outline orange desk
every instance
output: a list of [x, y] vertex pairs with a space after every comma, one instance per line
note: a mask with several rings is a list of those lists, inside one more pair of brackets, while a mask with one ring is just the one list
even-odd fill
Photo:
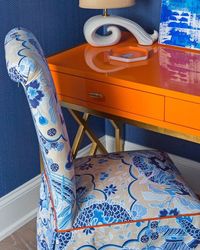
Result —
[[[109, 118], [117, 122], [118, 121], [129, 123], [143, 128], [195, 142], [200, 142], [200, 52], [155, 44], [152, 46], [148, 46], [150, 56], [148, 60], [139, 62], [125, 63], [109, 60], [108, 55], [113, 47], [95, 48], [85, 44], [55, 55], [48, 58], [49, 66], [53, 76], [59, 98], [63, 105], [72, 110], [84, 111], [91, 114], [98, 115]], [[126, 36], [117, 46], [122, 47], [126, 45], [138, 46], [132, 37]], [[81, 120], [86, 122], [86, 117]]]

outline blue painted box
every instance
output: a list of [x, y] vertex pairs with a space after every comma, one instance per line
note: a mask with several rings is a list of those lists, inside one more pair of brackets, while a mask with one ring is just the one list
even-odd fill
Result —
[[161, 44], [165, 44], [183, 47], [194, 49], [200, 49], [200, 0], [162, 0], [161, 17], [160, 28], [159, 41]]

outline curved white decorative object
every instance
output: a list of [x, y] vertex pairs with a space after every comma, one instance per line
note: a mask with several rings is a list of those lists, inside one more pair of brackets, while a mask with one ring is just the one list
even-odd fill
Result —
[[[158, 33], [155, 29], [153, 34], [148, 34], [143, 28], [133, 21], [130, 20], [122, 17], [116, 16], [103, 16], [99, 15], [97, 16], [92, 17], [88, 20], [87, 20], [84, 26], [84, 34], [87, 41], [87, 42], [93, 46], [99, 47], [102, 46], [110, 46], [115, 44], [118, 43], [121, 38], [121, 32], [119, 28], [112, 25], [116, 25], [121, 26], [125, 28], [134, 35], [140, 45], [152, 45], [158, 38]], [[104, 25], [109, 25], [106, 30], [111, 32], [111, 34], [104, 36], [102, 36], [96, 33], [97, 30]]]

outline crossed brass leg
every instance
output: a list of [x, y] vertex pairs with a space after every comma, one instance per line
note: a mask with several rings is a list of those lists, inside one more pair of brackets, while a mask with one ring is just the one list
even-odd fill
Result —
[[[79, 148], [80, 145], [85, 133], [88, 137], [92, 143], [90, 148], [89, 155], [95, 155], [98, 149], [101, 153], [105, 154], [108, 153], [106, 149], [89, 127], [87, 123], [88, 119], [90, 115], [88, 113], [84, 113], [82, 117], [81, 117], [80, 113], [74, 110], [70, 109], [68, 109], [73, 118], [74, 118], [79, 125], [79, 127], [72, 146], [72, 152], [73, 158], [76, 158]], [[121, 122], [110, 120], [113, 127], [114, 127], [115, 131], [115, 145], [116, 151], [121, 151], [123, 150], [122, 133], [122, 128], [123, 126]]]
[[[84, 136], [84, 127], [83, 125], [79, 125], [79, 127], [73, 142], [72, 149], [72, 154], [74, 158], [75, 158], [78, 152], [79, 147], [82, 140]], [[82, 117], [85, 122], [88, 120], [89, 116], [89, 114], [88, 113], [84, 113], [83, 117]], [[92, 144], [94, 144], [96, 148], [96, 146], [93, 142]]]
[[79, 128], [76, 135], [72, 148], [72, 153], [74, 158], [76, 157], [78, 150], [78, 148], [80, 144], [84, 134], [85, 133], [88, 137], [92, 143], [92, 145], [89, 153], [90, 155], [94, 155], [98, 149], [101, 153], [106, 154], [107, 152], [106, 148], [104, 146], [98, 139], [89, 127], [87, 123], [87, 122], [89, 115], [86, 113], [85, 112], [82, 118], [81, 116], [77, 111], [69, 109], [69, 111], [70, 113], [79, 125]]

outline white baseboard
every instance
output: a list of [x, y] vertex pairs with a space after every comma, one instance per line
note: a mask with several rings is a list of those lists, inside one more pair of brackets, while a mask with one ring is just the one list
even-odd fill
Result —
[[[31, 180], [21, 186], [0, 199], [0, 241], [11, 234], [36, 216], [39, 198], [40, 175]], [[182, 174], [184, 178], [189, 185], [196, 193], [200, 194], [200, 184], [199, 180], [200, 172], [200, 163], [177, 156], [169, 154], [170, 156]], [[108, 152], [113, 152], [115, 149], [115, 142], [114, 137], [106, 135], [102, 137], [101, 136], [100, 140], [105, 147], [107, 148]], [[125, 151], [134, 150], [150, 149], [137, 144], [125, 141], [124, 146]], [[87, 156], [90, 148], [90, 144], [79, 151], [77, 157], [82, 157]]]
[[36, 216], [39, 198], [40, 175], [39, 175], [24, 184], [6, 195], [0, 199], [0, 241], [8, 236], [28, 222]]

